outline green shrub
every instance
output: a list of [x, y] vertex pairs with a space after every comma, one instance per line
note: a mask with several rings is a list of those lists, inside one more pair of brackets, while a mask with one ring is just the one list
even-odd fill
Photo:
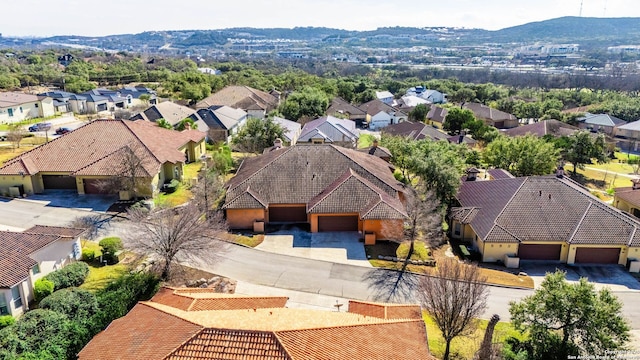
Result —
[[14, 324], [16, 320], [15, 319], [13, 316], [9, 315], [3, 315], [5, 316], [0, 316], [0, 329], [7, 327]]
[[43, 277], [37, 280], [34, 285], [34, 295], [36, 302], [39, 302], [48, 296], [53, 293], [55, 285], [54, 282]]
[[178, 180], [174, 179], [172, 179], [165, 187], [165, 192], [168, 193], [172, 193], [176, 191], [179, 185], [180, 184]]
[[55, 292], [41, 301], [39, 305], [40, 309], [47, 309], [64, 314], [71, 320], [77, 320], [81, 322], [85, 321], [98, 312], [98, 304], [96, 296], [90, 292], [84, 289], [74, 287], [74, 288], [61, 289]]
[[83, 248], [82, 251], [82, 259], [85, 261], [89, 262], [93, 262], [96, 258], [96, 250], [93, 248]]
[[89, 268], [87, 264], [83, 262], [76, 262], [56, 271], [50, 273], [44, 277], [54, 283], [54, 291], [65, 288], [72, 287], [76, 287], [82, 284], [86, 278], [89, 272]]
[[[411, 257], [412, 260], [426, 260], [430, 259], [430, 252], [425, 243], [421, 241], [414, 241], [414, 248], [413, 253]], [[404, 242], [399, 245], [396, 251], [396, 255], [398, 258], [405, 259], [409, 252], [410, 246], [410, 242]]]
[[99, 244], [102, 249], [103, 256], [103, 260], [106, 260], [109, 264], [114, 264], [118, 262], [118, 259], [115, 253], [123, 249], [123, 245], [121, 239], [117, 237], [109, 237], [101, 240]]

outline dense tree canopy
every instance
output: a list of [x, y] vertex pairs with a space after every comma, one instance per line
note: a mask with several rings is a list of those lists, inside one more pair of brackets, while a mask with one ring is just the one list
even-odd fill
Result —
[[604, 135], [593, 136], [589, 131], [580, 131], [573, 134], [567, 138], [564, 146], [566, 146], [562, 151], [564, 160], [568, 161], [574, 165], [574, 172], [578, 169], [584, 169], [584, 164], [589, 164], [594, 160], [599, 163], [602, 163], [608, 161], [608, 152], [605, 141]]
[[552, 173], [557, 166], [559, 157], [558, 151], [553, 144], [531, 135], [520, 137], [508, 137], [500, 135], [489, 144], [483, 153], [483, 157], [486, 164], [491, 167], [504, 169], [516, 176], [520, 176], [543, 175]]
[[296, 121], [304, 117], [309, 118], [314, 118], [322, 116], [325, 112], [329, 105], [329, 98], [324, 92], [316, 88], [310, 87], [306, 87], [300, 91], [292, 93], [286, 100], [279, 110], [285, 118]]
[[532, 295], [509, 305], [513, 325], [519, 330], [528, 334], [527, 346], [521, 346], [520, 352], [527, 353], [526, 359], [564, 360], [572, 356], [603, 356], [612, 354], [607, 352], [622, 348], [629, 339], [629, 326], [621, 315], [622, 304], [607, 288], [596, 291], [593, 284], [589, 283], [585, 277], [575, 284], [566, 281], [564, 272], [558, 271], [546, 276], [539, 289]]
[[468, 109], [463, 109], [458, 107], [454, 107], [449, 109], [448, 114], [447, 112], [446, 120], [443, 125], [443, 129], [451, 135], [459, 135], [464, 128], [465, 124], [471, 123], [476, 120], [472, 111]]
[[273, 146], [276, 139], [283, 139], [284, 129], [278, 124], [274, 122], [272, 118], [263, 119], [253, 118], [249, 118], [242, 129], [233, 137], [232, 142], [234, 146], [245, 152], [260, 153], [266, 148]]

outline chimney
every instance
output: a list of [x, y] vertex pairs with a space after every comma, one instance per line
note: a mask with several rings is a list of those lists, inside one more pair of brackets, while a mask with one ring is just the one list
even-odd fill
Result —
[[480, 171], [474, 167], [472, 167], [467, 169], [467, 174], [466, 181], [475, 181], [477, 177], [477, 174], [481, 172]]
[[633, 184], [632, 186], [632, 190], [635, 190], [640, 189], [640, 179], [633, 179], [631, 180]]
[[556, 177], [559, 178], [563, 178], [564, 176], [564, 169], [562, 165], [559, 165], [557, 168], [556, 173]]
[[184, 129], [187, 130], [191, 130], [191, 125], [189, 121], [185, 121], [184, 124]]
[[372, 148], [374, 148], [378, 147], [378, 140], [376, 139], [374, 139], [372, 143]]
[[278, 149], [283, 147], [283, 144], [282, 139], [278, 138], [277, 137], [274, 141], [274, 148]]

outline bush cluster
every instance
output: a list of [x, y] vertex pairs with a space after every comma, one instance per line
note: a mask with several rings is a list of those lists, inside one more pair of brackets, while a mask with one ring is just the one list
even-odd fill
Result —
[[[423, 241], [414, 241], [414, 248], [413, 253], [411, 256], [411, 260], [429, 260], [431, 253], [430, 251]], [[410, 246], [410, 242], [405, 242], [400, 244], [396, 251], [396, 255], [398, 258], [405, 259], [409, 252]]]
[[76, 262], [61, 269], [48, 274], [44, 278], [54, 283], [54, 290], [64, 289], [64, 288], [80, 286], [86, 278], [89, 272], [89, 266], [83, 262]]
[[41, 278], [35, 281], [34, 288], [34, 297], [36, 302], [40, 302], [40, 301], [48, 296], [53, 293], [55, 285], [52, 281], [45, 278]]
[[165, 192], [169, 194], [170, 193], [172, 193], [176, 191], [179, 185], [180, 184], [178, 180], [174, 179], [172, 179], [165, 187]]
[[29, 311], [17, 320], [0, 317], [0, 359], [75, 359], [77, 354], [97, 333], [101, 331], [112, 321], [126, 314], [137, 302], [150, 299], [157, 291], [159, 282], [155, 276], [145, 273], [125, 274], [94, 294], [86, 290], [73, 287], [57, 291], [42, 300], [39, 309]]
[[0, 316], [0, 329], [7, 327], [14, 324], [15, 323], [15, 319], [13, 316], [9, 315], [3, 315], [5, 316]]
[[118, 262], [118, 259], [116, 255], [117, 252], [123, 249], [123, 245], [121, 239], [117, 237], [108, 237], [103, 239], [99, 242], [99, 246], [102, 248], [103, 260], [105, 260], [110, 264], [114, 264]]

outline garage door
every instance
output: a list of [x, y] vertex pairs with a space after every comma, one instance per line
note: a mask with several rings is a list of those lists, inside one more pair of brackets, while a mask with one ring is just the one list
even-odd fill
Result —
[[358, 231], [358, 216], [318, 216], [318, 232], [344, 231]]
[[576, 250], [575, 263], [585, 263], [608, 264], [617, 264], [619, 259], [620, 253], [620, 248], [577, 248]]
[[523, 260], [550, 260], [559, 261], [561, 253], [561, 244], [520, 244], [518, 250], [518, 257]]
[[59, 189], [76, 190], [76, 180], [74, 177], [62, 175], [44, 175], [42, 176], [44, 188], [45, 190], [50, 189]]
[[109, 194], [110, 192], [109, 186], [103, 180], [99, 179], [83, 179], [84, 188], [85, 194]]
[[307, 222], [306, 206], [304, 205], [302, 206], [296, 206], [274, 207], [269, 207], [269, 222]]

